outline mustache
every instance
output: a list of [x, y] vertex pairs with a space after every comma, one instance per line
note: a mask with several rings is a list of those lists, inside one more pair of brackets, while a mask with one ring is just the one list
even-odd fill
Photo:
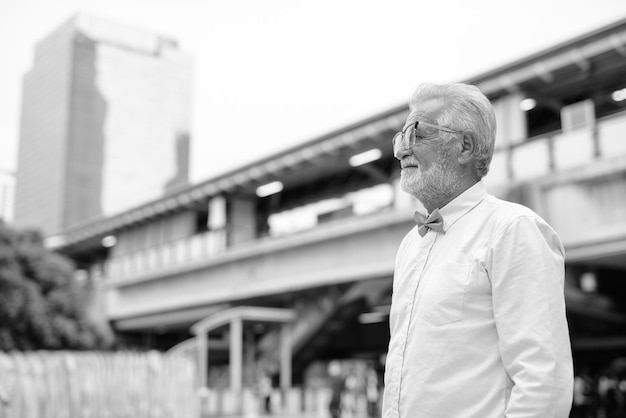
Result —
[[400, 162], [401, 168], [413, 167], [417, 167], [418, 166], [418, 162], [416, 160], [408, 159], [404, 159]]

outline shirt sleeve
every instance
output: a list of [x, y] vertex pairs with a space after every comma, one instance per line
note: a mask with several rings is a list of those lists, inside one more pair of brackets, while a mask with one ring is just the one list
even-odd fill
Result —
[[571, 405], [573, 389], [573, 367], [564, 296], [564, 251], [560, 240], [554, 231], [539, 217], [522, 216], [509, 223], [495, 238], [491, 246], [487, 264], [492, 287], [493, 309], [499, 340], [499, 345], [502, 361], [512, 384], [505, 418], [539, 417], [554, 418], [568, 418]]

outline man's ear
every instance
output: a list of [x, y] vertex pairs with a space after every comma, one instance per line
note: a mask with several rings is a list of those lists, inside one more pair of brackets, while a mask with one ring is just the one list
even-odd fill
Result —
[[467, 164], [475, 158], [477, 140], [476, 135], [473, 131], [464, 131], [461, 140], [461, 148], [460, 152], [458, 156], [458, 160], [459, 164], [463, 165]]

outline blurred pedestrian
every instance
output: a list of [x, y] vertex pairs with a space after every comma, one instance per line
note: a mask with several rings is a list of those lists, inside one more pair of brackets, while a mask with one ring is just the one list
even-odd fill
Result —
[[358, 411], [358, 402], [359, 398], [358, 383], [357, 378], [354, 374], [354, 372], [349, 372], [344, 381], [344, 388], [343, 392], [341, 396], [341, 418], [356, 418]]
[[599, 412], [599, 416], [603, 418], [624, 418], [619, 416], [619, 409], [621, 402], [619, 398], [620, 396], [618, 388], [618, 380], [612, 370], [608, 369], [600, 377], [598, 381]]
[[342, 411], [342, 399], [345, 389], [345, 380], [342, 373], [341, 365], [338, 361], [334, 360], [328, 364], [328, 373], [330, 381], [331, 397], [329, 405], [329, 411], [332, 418], [340, 418]]
[[593, 381], [585, 369], [579, 374], [574, 377], [574, 387], [572, 413], [571, 418], [593, 418], [593, 405], [594, 401], [593, 394]]
[[572, 404], [573, 368], [564, 297], [564, 250], [559, 237], [546, 222], [530, 209], [489, 195], [481, 179], [487, 173], [494, 148], [496, 128], [495, 112], [490, 102], [474, 85], [457, 83], [445, 85], [421, 84], [410, 98], [410, 112], [403, 129], [393, 139], [393, 153], [400, 162], [402, 188], [420, 201], [429, 214], [415, 213], [416, 225], [401, 242], [396, 259], [390, 322], [391, 335], [386, 366], [382, 417], [457, 418], [478, 417], [483, 418], [522, 417], [567, 418]]
[[365, 389], [365, 393], [367, 405], [367, 413], [369, 418], [374, 418], [379, 416], [379, 387], [378, 378], [376, 370], [372, 368], [368, 368], [366, 375]]
[[273, 392], [272, 378], [265, 372], [262, 372], [260, 378], [258, 387], [259, 395], [263, 403], [263, 412], [267, 415], [271, 415], [272, 413], [271, 403]]

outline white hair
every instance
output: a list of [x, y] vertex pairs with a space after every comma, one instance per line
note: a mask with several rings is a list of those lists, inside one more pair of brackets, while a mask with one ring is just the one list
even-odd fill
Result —
[[431, 98], [441, 98], [445, 103], [443, 110], [436, 122], [441, 126], [460, 131], [473, 131], [476, 135], [476, 155], [474, 166], [478, 178], [484, 177], [488, 172], [493, 153], [496, 133], [496, 121], [494, 109], [490, 101], [476, 86], [463, 83], [440, 84], [428, 83], [423, 83], [416, 88], [409, 101], [409, 106], [412, 111], [419, 103]]

